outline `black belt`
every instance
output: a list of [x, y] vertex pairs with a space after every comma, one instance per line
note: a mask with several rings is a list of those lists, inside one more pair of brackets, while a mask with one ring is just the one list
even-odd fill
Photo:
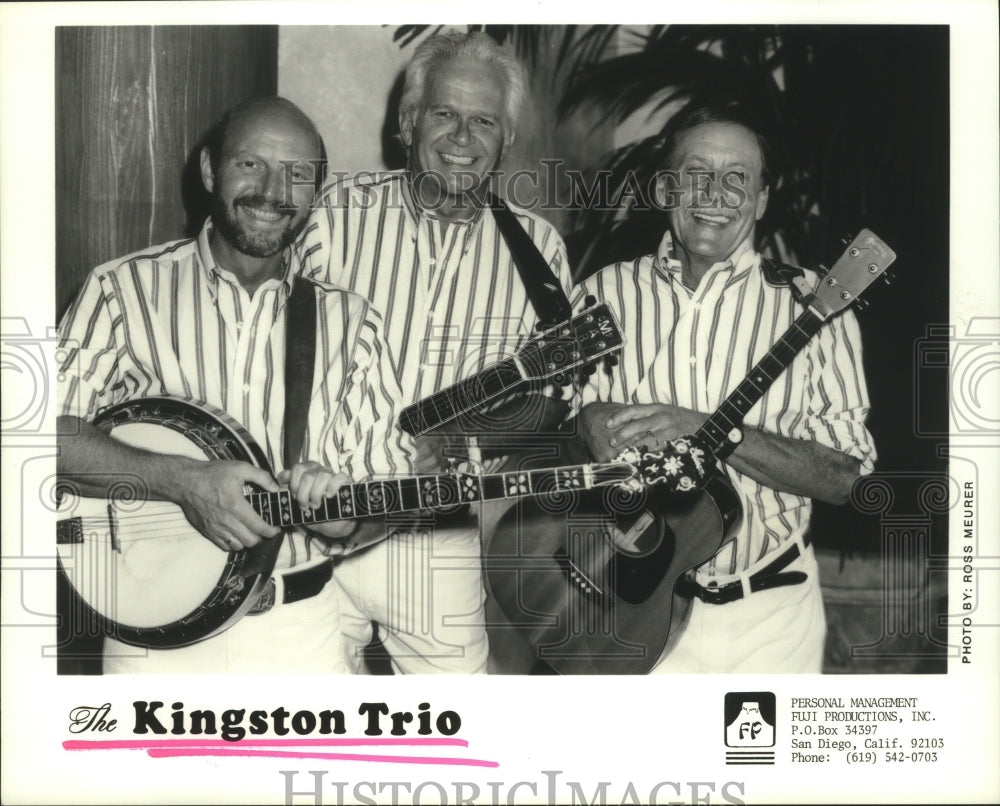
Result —
[[[791, 546], [785, 550], [773, 561], [750, 576], [747, 580], [751, 593], [786, 586], [801, 584], [807, 580], [808, 574], [799, 571], [783, 572], [785, 568], [800, 556], [798, 544], [793, 542]], [[721, 585], [711, 581], [706, 587], [695, 581], [693, 570], [679, 579], [675, 588], [676, 593], [685, 598], [697, 598], [708, 604], [724, 604], [742, 599], [744, 595], [744, 587], [740, 579]], [[811, 539], [808, 534], [803, 537], [803, 546], [808, 548]]]
[[[334, 563], [331, 559], [299, 571], [291, 571], [282, 575], [283, 589], [283, 605], [310, 598], [318, 594], [332, 578]], [[270, 610], [275, 606], [276, 586], [275, 579], [271, 577], [256, 602], [247, 613], [247, 615], [258, 615]]]

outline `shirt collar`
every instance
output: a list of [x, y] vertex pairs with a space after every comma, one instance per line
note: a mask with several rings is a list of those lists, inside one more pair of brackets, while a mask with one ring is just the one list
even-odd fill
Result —
[[[433, 210], [429, 210], [421, 205], [414, 191], [410, 170], [403, 171], [404, 181], [403, 203], [409, 213], [416, 219], [424, 218], [435, 221], [442, 220]], [[466, 227], [471, 233], [478, 226], [484, 214], [485, 206], [480, 206], [474, 208], [469, 218], [454, 220], [448, 219], [449, 224]]]
[[[759, 255], [753, 248], [752, 237], [748, 235], [727, 260], [718, 262], [710, 268], [708, 272], [723, 271], [731, 271], [734, 280], [759, 265]], [[666, 278], [674, 277], [680, 283], [681, 264], [673, 255], [673, 242], [671, 230], [667, 230], [660, 242], [654, 261], [654, 268]]]
[[[199, 261], [213, 301], [217, 298], [217, 285], [220, 280], [234, 284], [238, 284], [238, 279], [230, 272], [218, 266], [213, 255], [210, 244], [210, 238], [213, 226], [210, 216], [205, 222], [199, 234], [197, 244]], [[299, 260], [297, 254], [287, 247], [282, 257], [282, 273], [280, 278], [284, 292], [281, 298], [286, 300], [291, 291], [292, 279], [299, 268]]]

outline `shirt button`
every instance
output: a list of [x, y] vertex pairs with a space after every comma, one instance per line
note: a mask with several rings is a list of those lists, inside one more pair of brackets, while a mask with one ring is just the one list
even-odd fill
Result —
[[694, 355], [689, 358], [689, 363], [693, 366], [697, 364], [697, 359]]
[[244, 394], [249, 394], [251, 390], [251, 386], [249, 384], [245, 384], [242, 388]]

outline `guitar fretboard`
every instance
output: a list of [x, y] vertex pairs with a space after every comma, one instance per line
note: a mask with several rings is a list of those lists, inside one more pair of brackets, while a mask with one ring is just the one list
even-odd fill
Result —
[[755, 405], [808, 342], [819, 330], [825, 321], [808, 307], [795, 321], [785, 333], [753, 368], [747, 376], [708, 419], [695, 435], [698, 440], [711, 449], [717, 458], [725, 458], [737, 446], [727, 438], [733, 428], [741, 425], [746, 413]]
[[625, 461], [508, 472], [488, 475], [450, 473], [357, 483], [343, 486], [335, 496], [327, 497], [318, 509], [304, 512], [288, 491], [254, 493], [246, 496], [255, 510], [268, 524], [285, 527], [427, 509], [445, 509], [460, 505], [484, 501], [581, 490], [626, 481], [636, 476], [636, 468]]
[[491, 366], [480, 372], [429, 396], [402, 411], [399, 420], [400, 427], [409, 434], [419, 436], [439, 424], [449, 420], [515, 388], [524, 380], [514, 359], [510, 358]]
[[414, 436], [419, 436], [456, 417], [477, 408], [506, 393], [513, 391], [523, 383], [549, 378], [620, 349], [623, 341], [616, 319], [606, 304], [594, 305], [566, 322], [554, 326], [529, 340], [518, 353], [403, 409], [399, 418], [400, 428]]

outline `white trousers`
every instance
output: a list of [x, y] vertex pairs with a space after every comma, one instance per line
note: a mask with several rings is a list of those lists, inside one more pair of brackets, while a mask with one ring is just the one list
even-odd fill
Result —
[[[810, 546], [781, 572], [803, 571], [808, 575], [806, 582], [752, 593], [744, 598], [725, 604], [707, 604], [695, 598], [688, 623], [674, 647], [651, 673], [821, 673], [825, 646], [826, 624], [814, 550]], [[713, 577], [721, 584], [747, 577], [776, 558], [775, 553], [742, 574], [730, 577]]]
[[245, 616], [221, 634], [189, 646], [166, 650], [141, 649], [105, 638], [103, 669], [105, 673], [314, 673], [344, 674], [350, 671], [344, 662], [339, 609], [339, 590], [331, 581], [315, 596], [289, 604], [278, 603], [266, 613]]
[[364, 672], [363, 650], [373, 637], [373, 622], [377, 622], [379, 637], [389, 654], [395, 674], [460, 673], [473, 674], [486, 673], [488, 650], [484, 613], [485, 593], [482, 579], [480, 538], [477, 527], [468, 528], [430, 529], [398, 534], [340, 562], [333, 573], [341, 594], [340, 607], [344, 639], [345, 663], [355, 674]]

